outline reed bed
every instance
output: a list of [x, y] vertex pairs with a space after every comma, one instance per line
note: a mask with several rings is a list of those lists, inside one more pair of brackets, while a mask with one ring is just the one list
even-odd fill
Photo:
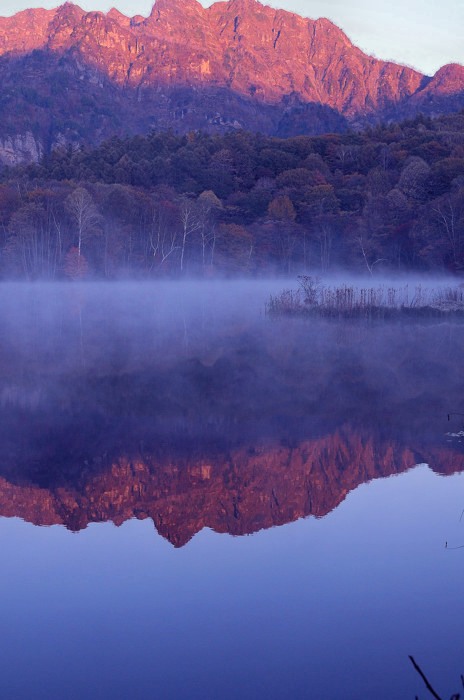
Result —
[[298, 277], [299, 287], [294, 290], [288, 289], [275, 296], [271, 296], [266, 305], [266, 311], [269, 315], [302, 316], [307, 315], [326, 318], [392, 319], [404, 317], [442, 318], [455, 317], [464, 319], [464, 285], [446, 288], [435, 288], [418, 285], [412, 287], [407, 284], [401, 287], [395, 287], [383, 285], [366, 287], [346, 284], [334, 286], [324, 284], [316, 277], [304, 275]]

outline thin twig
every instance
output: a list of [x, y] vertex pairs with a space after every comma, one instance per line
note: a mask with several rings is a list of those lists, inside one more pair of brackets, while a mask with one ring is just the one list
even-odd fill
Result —
[[433, 688], [425, 675], [419, 666], [414, 659], [413, 656], [409, 655], [409, 658], [415, 669], [419, 674], [423, 680], [427, 688], [436, 700], [443, 700], [436, 692]]

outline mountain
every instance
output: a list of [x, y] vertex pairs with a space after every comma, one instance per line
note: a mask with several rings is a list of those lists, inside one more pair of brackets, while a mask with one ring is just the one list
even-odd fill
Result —
[[114, 134], [136, 133], [169, 128], [184, 132], [195, 129], [215, 131], [243, 128], [280, 136], [341, 130], [383, 118], [399, 118], [423, 111], [429, 114], [460, 110], [464, 105], [464, 67], [456, 65], [444, 66], [432, 79], [410, 68], [366, 56], [339, 28], [326, 19], [311, 20], [249, 0], [218, 2], [206, 9], [196, 0], [157, 0], [149, 17], [127, 17], [114, 9], [107, 13], [85, 11], [69, 2], [54, 10], [28, 10], [0, 20], [0, 78], [2, 86], [0, 101], [0, 158], [7, 163], [36, 159], [56, 145], [71, 143], [96, 143]]

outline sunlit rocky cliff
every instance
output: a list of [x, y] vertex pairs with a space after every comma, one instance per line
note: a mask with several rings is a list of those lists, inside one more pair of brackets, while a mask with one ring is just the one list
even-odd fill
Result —
[[184, 132], [194, 129], [217, 130], [244, 128], [279, 135], [341, 131], [350, 124], [361, 125], [380, 118], [399, 118], [423, 112], [431, 114], [458, 110], [464, 106], [464, 67], [457, 65], [444, 66], [432, 79], [406, 66], [374, 59], [352, 44], [342, 30], [326, 19], [309, 19], [250, 0], [219, 1], [206, 9], [196, 0], [157, 0], [149, 17], [127, 17], [114, 9], [107, 13], [85, 11], [69, 2], [54, 10], [28, 10], [0, 20], [0, 76], [3, 88], [0, 103], [0, 158], [7, 163], [36, 159], [55, 145], [77, 142], [95, 143], [114, 134], [135, 133], [171, 127]]

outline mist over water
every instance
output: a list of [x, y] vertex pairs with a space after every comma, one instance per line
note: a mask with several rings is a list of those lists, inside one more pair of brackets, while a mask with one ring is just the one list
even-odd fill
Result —
[[[451, 522], [458, 521], [464, 455], [460, 432], [464, 425], [463, 322], [426, 319], [394, 322], [339, 321], [266, 316], [265, 307], [270, 295], [297, 284], [295, 280], [163, 281], [154, 283], [2, 284], [0, 292], [0, 515], [36, 524], [62, 526], [29, 534], [17, 520], [1, 519], [11, 574], [0, 590], [13, 603], [4, 620], [12, 651], [20, 649], [13, 629], [22, 629], [28, 654], [46, 622], [36, 610], [29, 629], [22, 611], [38, 595], [43, 610], [53, 609], [55, 598], [63, 606], [66, 629], [75, 631], [75, 640], [66, 642], [78, 661], [61, 663], [49, 681], [35, 664], [28, 683], [5, 660], [3, 685], [8, 697], [30, 697], [34, 682], [43, 682], [35, 697], [58, 697], [67, 674], [78, 674], [77, 686], [67, 697], [143, 697], [156, 684], [162, 698], [308, 697], [308, 686], [316, 698], [408, 697], [423, 691], [404, 661], [409, 653], [419, 653], [450, 696], [462, 671], [459, 634], [452, 621], [464, 613], [458, 591], [463, 559], [442, 559], [445, 538], [459, 545], [460, 530], [452, 531]], [[24, 584], [37, 545], [50, 569], [41, 564], [37, 595]], [[84, 610], [88, 626], [98, 621], [99, 652], [78, 627], [73, 608]], [[58, 621], [45, 634], [46, 664], [55, 663]], [[65, 574], [60, 558], [79, 577], [89, 582], [81, 587]], [[104, 621], [103, 579], [114, 616]], [[437, 636], [424, 621], [439, 598], [440, 610], [431, 617]], [[383, 640], [366, 665], [365, 655], [379, 637]], [[390, 280], [367, 279], [358, 284], [390, 285]], [[14, 547], [23, 547], [27, 563], [20, 564]], [[117, 552], [117, 564], [104, 564], [110, 551]], [[426, 284], [420, 280], [401, 280], [395, 286]], [[117, 659], [118, 671], [108, 670], [108, 657]], [[232, 540], [224, 536], [256, 533], [254, 537]], [[80, 534], [68, 542], [63, 526]], [[15, 600], [12, 585], [24, 590], [22, 599]], [[394, 679], [385, 680], [385, 668], [394, 669]], [[450, 287], [448, 279], [426, 283]], [[161, 545], [155, 529], [171, 544]], [[109, 520], [120, 527], [109, 532]], [[87, 683], [83, 664], [91, 669]]]
[[456, 322], [412, 320], [405, 323], [317, 320], [266, 316], [265, 309], [269, 296], [296, 282], [264, 281], [222, 281], [55, 285], [4, 284], [0, 288], [0, 323], [3, 339], [0, 349], [0, 406], [62, 413], [79, 408], [150, 416], [153, 430], [181, 417], [199, 426], [212, 411], [217, 422], [227, 417], [239, 424], [271, 422], [275, 438], [276, 416], [281, 416], [283, 433], [293, 423], [303, 422], [307, 430], [363, 420], [373, 415], [398, 427], [412, 425], [422, 417], [431, 430], [433, 420], [440, 431], [448, 413], [463, 410], [463, 380], [459, 362], [464, 325]]
[[[272, 317], [264, 313], [269, 295], [281, 290], [285, 281], [257, 281], [194, 281], [141, 284], [7, 285], [0, 286], [0, 324], [4, 335], [0, 350], [0, 473], [18, 481], [21, 476], [43, 486], [55, 487], [66, 478], [75, 479], [83, 471], [101, 472], [120, 459], [191, 459], [202, 455], [207, 463], [234, 449], [296, 447], [306, 440], [325, 439], [344, 429], [378, 442], [395, 442], [410, 450], [416, 462], [429, 461], [429, 448], [459, 449], [459, 438], [450, 443], [448, 432], [459, 432], [464, 411], [464, 377], [461, 370], [464, 324], [453, 321], [374, 322]], [[450, 469], [437, 462], [436, 471]]]

